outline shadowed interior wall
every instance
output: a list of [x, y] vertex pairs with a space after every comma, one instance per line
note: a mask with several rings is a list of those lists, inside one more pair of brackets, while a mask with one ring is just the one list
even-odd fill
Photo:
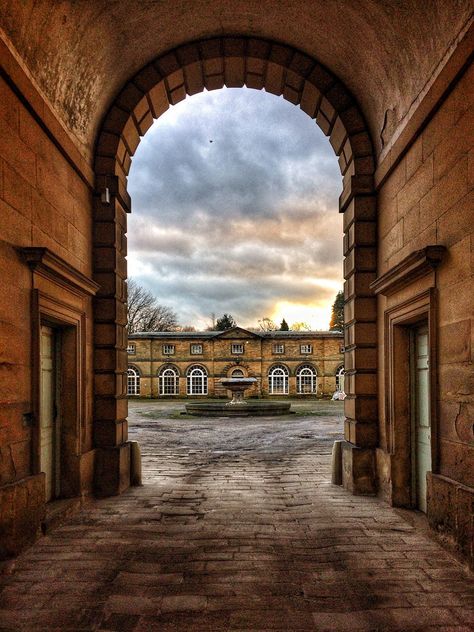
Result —
[[127, 81], [151, 60], [185, 43], [224, 35], [263, 38], [283, 43], [304, 53], [332, 70], [354, 95], [366, 117], [377, 154], [388, 152], [393, 141], [407, 124], [423, 97], [445, 65], [472, 19], [472, 3], [468, 0], [448, 0], [424, 2], [417, 0], [360, 0], [348, 2], [344, 0], [290, 0], [283, 2], [268, 0], [182, 0], [139, 1], [133, 0], [79, 0], [58, 2], [50, 0], [3, 0], [3, 25], [8, 36], [63, 122], [74, 135], [88, 159], [92, 158], [94, 141], [104, 113]]

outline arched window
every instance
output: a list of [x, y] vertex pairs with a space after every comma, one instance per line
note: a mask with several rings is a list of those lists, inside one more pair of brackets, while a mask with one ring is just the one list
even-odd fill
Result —
[[129, 365], [127, 372], [127, 395], [140, 395], [140, 375], [137, 369]]
[[341, 366], [337, 369], [336, 374], [336, 391], [343, 393], [344, 393], [344, 368], [345, 367]]
[[203, 367], [197, 365], [193, 365], [188, 369], [187, 374], [187, 395], [207, 395], [208, 391], [207, 384], [207, 373]]
[[297, 394], [312, 394], [316, 393], [317, 389], [317, 370], [311, 365], [307, 364], [299, 367], [296, 374], [297, 380]]
[[288, 380], [289, 372], [287, 367], [283, 365], [274, 365], [270, 370], [268, 375], [269, 383], [269, 394], [288, 394]]
[[160, 372], [159, 379], [160, 395], [179, 395], [179, 375], [177, 369], [174, 367], [166, 367]]
[[244, 377], [244, 373], [242, 369], [234, 369], [232, 372], [231, 377], [234, 378], [239, 378]]

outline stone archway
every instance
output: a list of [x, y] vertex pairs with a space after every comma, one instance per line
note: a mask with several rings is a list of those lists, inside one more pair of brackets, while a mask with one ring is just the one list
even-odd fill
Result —
[[329, 140], [337, 156], [343, 178], [339, 207], [344, 214], [345, 344], [346, 389], [345, 412], [345, 441], [343, 453], [343, 478], [345, 487], [355, 493], [375, 493], [375, 448], [377, 444], [376, 357], [376, 300], [369, 286], [376, 276], [376, 200], [374, 188], [374, 155], [368, 128], [355, 100], [342, 83], [324, 67], [303, 53], [281, 44], [260, 39], [240, 37], [222, 37], [187, 44], [169, 52], [146, 66], [127, 83], [110, 108], [103, 122], [97, 141], [95, 157], [94, 236], [94, 277], [100, 287], [94, 306], [95, 336], [95, 387], [94, 436], [98, 450], [97, 489], [99, 494], [119, 493], [126, 487], [129, 447], [127, 443], [126, 356], [126, 214], [132, 209], [127, 189], [127, 177], [135, 150], [154, 119], [189, 95], [226, 86], [264, 89], [297, 105], [315, 120]]

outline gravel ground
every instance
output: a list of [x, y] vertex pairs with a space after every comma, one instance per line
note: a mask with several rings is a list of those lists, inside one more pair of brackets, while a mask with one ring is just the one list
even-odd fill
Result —
[[185, 414], [185, 401], [179, 400], [168, 401], [156, 400], [130, 400], [129, 405], [129, 439], [139, 440], [146, 465], [146, 457], [172, 451], [182, 456], [200, 453], [207, 458], [235, 457], [240, 454], [254, 454], [258, 458], [285, 454], [287, 458], [304, 450], [318, 454], [330, 454], [334, 440], [342, 438], [343, 428], [343, 402], [322, 400], [292, 400], [292, 414], [278, 417], [236, 418], [217, 417], [207, 418], [193, 417]]

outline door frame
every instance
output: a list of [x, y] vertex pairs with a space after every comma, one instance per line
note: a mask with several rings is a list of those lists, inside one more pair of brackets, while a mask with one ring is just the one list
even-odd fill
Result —
[[[429, 289], [393, 307], [385, 312], [385, 393], [385, 425], [387, 449], [391, 459], [392, 504], [398, 506], [416, 508], [416, 495], [413, 488], [414, 467], [413, 452], [413, 420], [411, 384], [410, 349], [413, 329], [426, 324], [428, 331], [429, 359], [429, 405], [431, 425], [431, 460], [433, 473], [438, 473], [439, 469], [437, 397], [437, 338], [436, 315], [436, 292], [434, 288]], [[429, 496], [427, 500], [429, 509]]]
[[32, 296], [32, 391], [33, 415], [32, 468], [34, 473], [41, 473], [40, 452], [41, 448], [40, 441], [41, 355], [41, 325], [53, 328], [57, 339], [56, 345], [58, 378], [61, 384], [61, 391], [68, 394], [63, 398], [61, 393], [57, 393], [58, 414], [61, 422], [58, 451], [60, 456], [59, 475], [56, 482], [56, 498], [78, 496], [80, 492], [79, 460], [81, 452], [81, 422], [85, 405], [82, 385], [85, 383], [85, 361], [83, 340], [85, 323], [85, 317], [70, 306], [36, 289]]

